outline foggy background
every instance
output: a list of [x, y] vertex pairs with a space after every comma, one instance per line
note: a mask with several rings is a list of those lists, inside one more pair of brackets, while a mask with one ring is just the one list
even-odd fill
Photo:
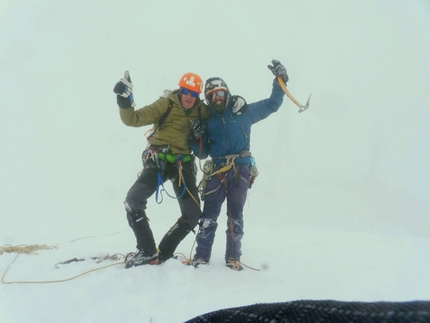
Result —
[[[152, 103], [167, 89], [175, 89], [181, 75], [190, 71], [200, 74], [204, 80], [217, 75], [225, 80], [233, 94], [243, 95], [249, 103], [266, 98], [270, 95], [273, 76], [266, 67], [274, 57], [286, 66], [290, 78], [288, 89], [303, 105], [312, 92], [310, 109], [303, 113], [286, 97], [279, 111], [253, 127], [251, 146], [260, 174], [249, 194], [245, 212], [245, 228], [268, 224], [288, 228], [330, 229], [430, 237], [428, 185], [429, 181], [430, 101], [430, 5], [428, 1], [268, 1], [222, 0], [215, 3], [200, 0], [174, 1], [44, 1], [3, 1], [0, 7], [1, 74], [0, 135], [1, 146], [0, 173], [0, 229], [5, 243], [25, 242], [17, 238], [38, 237], [53, 231], [65, 233], [109, 229], [128, 230], [122, 201], [141, 168], [140, 156], [147, 143], [144, 134], [149, 128], [130, 128], [122, 124], [112, 89], [127, 68], [131, 74], [137, 108]], [[153, 196], [147, 206], [153, 228], [163, 224], [163, 232], [179, 218], [177, 202], [166, 197], [160, 207]], [[134, 239], [130, 231], [130, 248], [134, 249]], [[222, 211], [220, 223], [225, 223]]]

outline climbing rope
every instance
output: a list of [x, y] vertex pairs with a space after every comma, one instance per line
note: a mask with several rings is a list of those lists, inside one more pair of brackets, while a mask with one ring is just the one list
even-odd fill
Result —
[[228, 171], [233, 167], [234, 163], [235, 157], [229, 159], [227, 159], [226, 164], [226, 165], [222, 167], [218, 170], [210, 174], [210, 178], [211, 177], [218, 174], [227, 172]]
[[[56, 283], [69, 281], [77, 278], [92, 272], [100, 270], [109, 267], [125, 263], [123, 261], [101, 267], [89, 270], [85, 272], [69, 278], [57, 280], [41, 281], [6, 281], [5, 277], [9, 270], [11, 266], [21, 254], [33, 254], [37, 251], [42, 250], [46, 250], [59, 249], [55, 246], [39, 245], [21, 245], [15, 246], [9, 245], [5, 245], [0, 247], [0, 255], [3, 255], [3, 253], [15, 253], [17, 254], [13, 260], [8, 266], [2, 276], [1, 281], [4, 284], [37, 284]], [[106, 259], [115, 260], [120, 259], [118, 256], [122, 254], [116, 254], [112, 256], [107, 255], [107, 256], [103, 258], [97, 257], [93, 257], [92, 259], [101, 261]], [[58, 269], [58, 264], [64, 264], [69, 263], [75, 261], [82, 261], [79, 259], [75, 258], [68, 261], [63, 262], [55, 265]]]
[[33, 245], [27, 246], [29, 245], [23, 245], [13, 246], [8, 244], [0, 247], [0, 255], [2, 255], [5, 253], [15, 253], [20, 254], [24, 253], [29, 254], [36, 252], [34, 251], [43, 250], [48, 250], [57, 249], [59, 248], [55, 246], [39, 245]]

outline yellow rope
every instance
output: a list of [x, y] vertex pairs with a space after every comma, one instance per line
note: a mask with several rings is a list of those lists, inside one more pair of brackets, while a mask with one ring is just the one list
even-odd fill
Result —
[[17, 253], [19, 254], [24, 253], [29, 254], [39, 250], [48, 250], [57, 249], [59, 248], [55, 246], [39, 245], [29, 245], [31, 246], [25, 245], [21, 245], [15, 246], [9, 245], [5, 245], [0, 247], [0, 255], [3, 255], [3, 253]]
[[[186, 185], [184, 179], [183, 180], [183, 176], [182, 169], [183, 169], [182, 162], [180, 162], [179, 165], [178, 175], [179, 179], [178, 182], [178, 186], [181, 187], [182, 182]], [[191, 197], [198, 206], [200, 207], [200, 202], [198, 201], [197, 200], [189, 190], [187, 186], [186, 186], [186, 190]]]
[[183, 169], [182, 162], [178, 162], [179, 166], [178, 173], [179, 177], [178, 175], [179, 179], [178, 186], [180, 187], [183, 180], [183, 176], [182, 171]]
[[189, 190], [188, 187], [186, 189], [189, 194], [196, 204], [200, 207], [200, 202], [198, 201], [197, 200], [192, 194]]
[[234, 159], [233, 158], [232, 162], [216, 171], [216, 172], [211, 173], [210, 176], [211, 176], [221, 173], [226, 172], [232, 168], [233, 166]]
[[4, 284], [33, 284], [56, 283], [69, 281], [82, 276], [91, 272], [97, 271], [105, 268], [121, 264], [124, 264], [124, 262], [120, 262], [93, 269], [72, 277], [66, 279], [46, 281], [6, 281], [5, 279], [6, 275], [9, 270], [11, 266], [21, 254], [25, 253], [27, 254], [31, 254], [39, 250], [48, 250], [57, 249], [59, 248], [54, 246], [40, 245], [23, 245], [15, 246], [9, 245], [5, 245], [0, 247], [0, 256], [4, 253], [18, 253], [13, 260], [8, 266], [2, 276], [1, 281]]

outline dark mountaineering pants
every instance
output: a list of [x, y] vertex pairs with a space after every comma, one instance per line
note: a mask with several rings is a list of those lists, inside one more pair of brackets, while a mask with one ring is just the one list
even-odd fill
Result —
[[[206, 261], [210, 260], [216, 230], [218, 225], [217, 220], [220, 213], [223, 202], [227, 197], [227, 219], [226, 242], [226, 248], [225, 259], [235, 259], [239, 261], [241, 256], [241, 240], [244, 234], [243, 229], [244, 225], [243, 218], [243, 209], [246, 199], [248, 187], [248, 183], [236, 176], [240, 174], [248, 182], [250, 177], [248, 165], [241, 165], [239, 168], [239, 174], [236, 174], [232, 167], [226, 174], [221, 172], [221, 178], [216, 174], [208, 181], [205, 192], [209, 192], [216, 189], [216, 191], [207, 195], [204, 200], [204, 206], [200, 229], [196, 239], [197, 243], [196, 252], [194, 259], [202, 259]], [[212, 171], [214, 172], [222, 167], [217, 164]], [[226, 180], [227, 186], [220, 180], [226, 175]]]
[[[162, 261], [171, 258], [178, 245], [197, 224], [201, 216], [201, 212], [199, 203], [198, 192], [196, 185], [196, 173], [194, 159], [182, 163], [183, 169], [182, 168], [183, 181], [179, 187], [179, 172], [176, 164], [169, 163], [165, 163], [165, 170], [161, 171], [163, 184], [168, 180], [171, 180], [176, 197], [183, 196], [178, 201], [182, 215], [165, 235], [161, 241], [158, 248], [160, 253], [159, 258]], [[142, 250], [147, 254], [154, 254], [157, 250], [153, 234], [148, 221], [145, 211], [148, 199], [153, 195], [157, 188], [158, 178], [158, 169], [154, 161], [149, 161], [137, 180], [130, 189], [124, 202], [127, 213], [128, 223], [133, 230], [137, 241], [137, 249]], [[183, 194], [184, 188], [184, 181], [188, 190]], [[194, 196], [194, 200], [189, 194], [188, 191]]]

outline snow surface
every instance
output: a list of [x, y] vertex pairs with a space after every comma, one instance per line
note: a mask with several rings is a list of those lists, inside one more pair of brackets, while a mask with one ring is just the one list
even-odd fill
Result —
[[[161, 266], [147, 266], [126, 270], [117, 264], [62, 283], [0, 284], [0, 322], [182, 322], [209, 311], [258, 303], [310, 299], [331, 299], [347, 301], [391, 301], [430, 300], [430, 203], [428, 192], [430, 155], [427, 148], [430, 137], [430, 4], [426, 1], [329, 1], [305, 0], [295, 3], [278, 0], [271, 1], [219, 0], [216, 4], [198, 0], [167, 3], [162, 1], [131, 1], [121, 4], [108, 0], [62, 2], [50, 0], [36, 1], [4, 1], [0, 5], [1, 74], [0, 137], [2, 152], [0, 163], [0, 245], [48, 245], [58, 249], [38, 251], [32, 255], [0, 254], [0, 273], [6, 282], [37, 282], [67, 279], [115, 262], [97, 263], [89, 258], [134, 251], [135, 241], [125, 217], [122, 201], [140, 169], [140, 155], [146, 144], [143, 135], [149, 128], [130, 129], [121, 123], [112, 88], [126, 68], [131, 72], [138, 107], [153, 102], [166, 88], [175, 89], [179, 77], [190, 70], [204, 77], [222, 76], [233, 93], [243, 95], [249, 103], [268, 97], [273, 78], [266, 66], [273, 57], [284, 63], [290, 76], [289, 90], [302, 104], [312, 92], [311, 108], [302, 114], [287, 97], [278, 113], [253, 126], [251, 149], [261, 172], [246, 202], [242, 262], [257, 270], [231, 271], [223, 265], [226, 215], [221, 212], [211, 265], [196, 270], [173, 259]], [[158, 242], [179, 216], [176, 202], [166, 196], [159, 206], [152, 197], [148, 205], [148, 217]], [[195, 236], [189, 235], [176, 251], [190, 256]], [[88, 260], [55, 267], [57, 263], [77, 257]]]

